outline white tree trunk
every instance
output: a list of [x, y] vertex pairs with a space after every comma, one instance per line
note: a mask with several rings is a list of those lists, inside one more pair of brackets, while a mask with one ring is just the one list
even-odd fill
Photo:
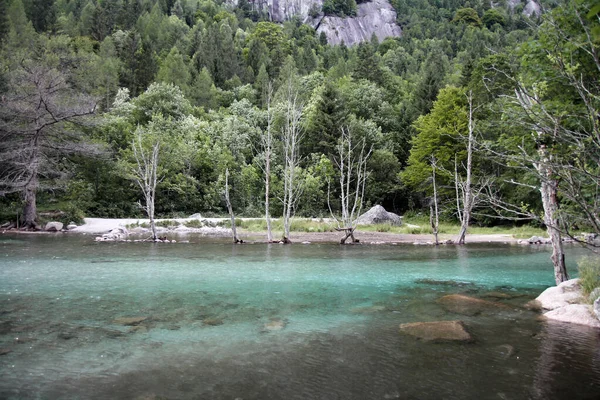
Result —
[[144, 148], [142, 142], [142, 134], [138, 131], [137, 140], [135, 138], [132, 146], [136, 163], [136, 165], [133, 170], [134, 179], [144, 194], [146, 204], [143, 207], [149, 217], [152, 234], [152, 241], [158, 241], [155, 219], [155, 205], [156, 189], [159, 181], [158, 176], [158, 168], [160, 144], [157, 140], [153, 145], [151, 155]]
[[430, 206], [430, 224], [432, 228], [432, 232], [434, 236], [435, 244], [436, 246], [439, 245], [438, 230], [439, 232], [439, 216], [437, 195], [436, 174], [436, 160], [432, 157], [431, 163], [432, 167], [433, 194], [433, 205]]
[[302, 188], [297, 179], [297, 171], [300, 161], [299, 147], [302, 136], [301, 127], [300, 123], [303, 111], [303, 106], [298, 97], [298, 92], [291, 76], [285, 84], [286, 96], [285, 101], [286, 105], [285, 122], [283, 127], [282, 136], [284, 155], [284, 186], [283, 209], [284, 228], [283, 239], [284, 243], [288, 243], [290, 235], [291, 222]]
[[225, 196], [226, 204], [230, 218], [233, 241], [234, 243], [238, 243], [242, 242], [238, 239], [235, 218], [230, 200], [229, 191], [228, 178], [229, 180], [229, 172], [226, 168], [225, 177]]
[[540, 190], [544, 211], [544, 221], [547, 231], [552, 243], [552, 251], [551, 259], [553, 263], [555, 279], [557, 285], [564, 281], [568, 280], [568, 274], [566, 269], [565, 258], [562, 241], [562, 236], [558, 224], [558, 203], [557, 194], [558, 182], [552, 176], [552, 169], [549, 164], [549, 158], [546, 147], [542, 146], [539, 150], [541, 158], [541, 162], [535, 165], [542, 179]]
[[467, 156], [466, 175], [466, 179], [464, 183], [463, 194], [463, 209], [461, 217], [461, 228], [457, 240], [457, 244], [464, 244], [467, 231], [469, 225], [473, 206], [472, 191], [471, 184], [472, 186], [472, 159], [474, 136], [473, 116], [472, 97], [472, 92], [470, 91], [468, 96], [469, 110], [468, 133]]

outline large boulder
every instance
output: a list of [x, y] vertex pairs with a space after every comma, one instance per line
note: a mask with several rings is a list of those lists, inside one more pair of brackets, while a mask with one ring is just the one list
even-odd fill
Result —
[[396, 214], [386, 211], [381, 205], [376, 205], [362, 215], [358, 217], [357, 221], [356, 221], [358, 225], [363, 225], [380, 224], [389, 223], [392, 225], [399, 226], [402, 224], [401, 217]]
[[63, 228], [63, 222], [53, 221], [52, 222], [48, 222], [45, 226], [44, 230], [50, 232], [54, 232], [61, 231]]
[[504, 304], [480, 299], [460, 294], [445, 295], [437, 301], [447, 311], [462, 315], [473, 316], [481, 313], [485, 311], [497, 311], [503, 309], [509, 309], [509, 307]]
[[536, 299], [539, 303], [542, 309], [547, 310], [554, 310], [568, 305], [578, 303], [581, 299], [580, 286], [577, 279], [573, 279], [560, 283], [558, 286], [550, 287], [540, 294]]
[[418, 339], [427, 342], [435, 342], [454, 341], [465, 342], [472, 341], [472, 337], [466, 330], [462, 322], [457, 320], [453, 321], [419, 322], [411, 323], [407, 323], [399, 325], [400, 332], [417, 338]]

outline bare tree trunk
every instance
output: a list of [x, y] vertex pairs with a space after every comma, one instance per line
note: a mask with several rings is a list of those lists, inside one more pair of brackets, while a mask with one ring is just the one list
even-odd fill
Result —
[[29, 182], [26, 186], [24, 192], [23, 224], [23, 228], [28, 229], [35, 229], [38, 227], [37, 220], [37, 213], [36, 196], [38, 184], [37, 171], [32, 176]]
[[145, 150], [142, 143], [142, 136], [139, 131], [136, 138], [132, 144], [136, 165], [133, 169], [133, 173], [134, 179], [142, 191], [144, 195], [146, 203], [143, 207], [149, 217], [152, 234], [152, 241], [158, 241], [155, 219], [155, 198], [157, 185], [159, 181], [158, 176], [158, 167], [160, 144], [158, 141], [153, 144], [152, 149], [152, 153], [148, 154]]
[[434, 236], [436, 246], [439, 245], [438, 233], [439, 229], [439, 220], [438, 203], [437, 196], [436, 173], [436, 161], [433, 156], [431, 160], [432, 169], [433, 191], [433, 205], [430, 206], [430, 224], [432, 228], [432, 232]]
[[302, 135], [300, 123], [303, 111], [303, 106], [298, 97], [298, 92], [293, 80], [293, 77], [289, 77], [286, 83], [286, 108], [285, 123], [283, 128], [282, 137], [284, 152], [284, 187], [283, 210], [284, 227], [283, 240], [284, 243], [289, 243], [291, 220], [295, 211], [296, 205], [302, 191], [302, 187], [298, 184], [297, 171], [300, 161], [300, 156], [299, 147]]
[[242, 242], [238, 239], [236, 227], [235, 218], [230, 200], [229, 191], [228, 178], [229, 180], [229, 172], [226, 168], [225, 179], [225, 198], [228, 211], [230, 216], [232, 233], [234, 243], [238, 243]]
[[542, 179], [540, 189], [544, 211], [544, 222], [546, 226], [548, 234], [551, 240], [553, 251], [551, 257], [554, 267], [555, 280], [557, 285], [569, 279], [566, 266], [561, 233], [558, 227], [558, 203], [557, 194], [558, 182], [552, 178], [552, 171], [550, 166], [546, 163], [549, 157], [545, 146], [541, 146], [539, 150], [542, 160], [536, 167]]
[[354, 237], [354, 233], [356, 226], [356, 218], [361, 212], [368, 173], [366, 169], [368, 160], [372, 152], [372, 147], [367, 150], [365, 139], [354, 144], [352, 134], [349, 128], [341, 127], [342, 135], [337, 146], [338, 154], [334, 161], [339, 171], [340, 194], [341, 208], [341, 221], [338, 221], [338, 231], [345, 231], [345, 237], [341, 239], [341, 244], [345, 244], [346, 240], [350, 237], [353, 244], [359, 241]]
[[[551, 153], [545, 144], [540, 144], [538, 150], [539, 158], [538, 162], [533, 161], [533, 166], [537, 170], [541, 182], [540, 189], [544, 211], [544, 222], [547, 228], [548, 234], [552, 243], [553, 252], [551, 258], [554, 268], [555, 281], [558, 284], [569, 279], [566, 267], [564, 250], [563, 249], [561, 232], [559, 228], [558, 199], [558, 182], [554, 176], [553, 165], [554, 160]], [[531, 110], [534, 104], [538, 104], [538, 99], [530, 95], [524, 91], [516, 90], [516, 96], [517, 100], [523, 109], [527, 111]], [[558, 126], [558, 120], [554, 120], [555, 125], [553, 134], [546, 126], [546, 130], [538, 128], [535, 132], [540, 142], [547, 137], [552, 135], [556, 138]]]
[[457, 240], [457, 244], [464, 244], [467, 231], [469, 225], [473, 206], [471, 182], [472, 168], [472, 157], [474, 137], [472, 97], [472, 91], [470, 91], [468, 96], [469, 110], [468, 133], [467, 158], [466, 175], [466, 179], [464, 183], [463, 194], [463, 209], [461, 223], [461, 228]]
[[271, 163], [273, 144], [273, 138], [271, 130], [271, 125], [273, 117], [272, 111], [270, 106], [273, 88], [270, 81], [268, 84], [267, 101], [267, 130], [266, 135], [262, 135], [265, 158], [265, 217], [267, 228], [267, 240], [269, 243], [273, 242], [272, 228], [271, 224], [270, 207], [270, 185]]

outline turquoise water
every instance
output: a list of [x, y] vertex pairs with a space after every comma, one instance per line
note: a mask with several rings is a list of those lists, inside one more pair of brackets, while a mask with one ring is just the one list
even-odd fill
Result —
[[[454, 398], [461, 399], [596, 398], [600, 391], [600, 338], [597, 329], [538, 322], [537, 315], [522, 306], [554, 282], [547, 248], [500, 245], [438, 246], [344, 246], [320, 244], [287, 246], [257, 244], [239, 245], [198, 239], [197, 243], [152, 244], [144, 243], [95, 243], [89, 236], [20, 236], [0, 236], [0, 350], [0, 398], [181, 399], [403, 399]], [[398, 325], [412, 321], [462, 320], [473, 338], [472, 343], [426, 343], [399, 333]], [[504, 307], [466, 315], [448, 311], [438, 301], [443, 295], [458, 293], [501, 303]], [[139, 317], [137, 326], [126, 325], [119, 318]], [[569, 259], [575, 259], [581, 251], [572, 249]]]

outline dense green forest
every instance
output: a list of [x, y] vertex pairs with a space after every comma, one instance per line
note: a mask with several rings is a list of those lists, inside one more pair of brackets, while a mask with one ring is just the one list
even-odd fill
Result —
[[[340, 185], [343, 137], [354, 137], [350, 153], [361, 157], [365, 179], [363, 209], [377, 203], [396, 213], [429, 212], [433, 199], [433, 171], [441, 218], [486, 225], [498, 223], [498, 214], [508, 219], [545, 222], [544, 192], [557, 208], [551, 216], [562, 232], [577, 228], [600, 232], [599, 181], [600, 138], [598, 120], [600, 62], [597, 6], [586, 1], [544, 2], [542, 15], [524, 16], [522, 4], [513, 8], [504, 2], [441, 0], [392, 0], [403, 36], [351, 46], [328, 46], [327, 38], [296, 18], [278, 25], [241, 0], [237, 6], [214, 0], [1, 0], [0, 5], [0, 90], [0, 208], [4, 221], [19, 215], [24, 226], [36, 226], [41, 211], [62, 211], [66, 222], [86, 216], [111, 217], [142, 216], [146, 199], [135, 174], [154, 149], [157, 153], [155, 208], [158, 216], [186, 216], [195, 212], [225, 214], [224, 182], [227, 171], [232, 209], [240, 216], [262, 216], [265, 211], [265, 183], [269, 182], [270, 214], [277, 218], [286, 212], [286, 197], [293, 215], [322, 217], [343, 212], [340, 198], [361, 184], [355, 173]], [[319, 12], [338, 15], [354, 15], [357, 2], [327, 0]], [[286, 134], [295, 132], [292, 155]]]

